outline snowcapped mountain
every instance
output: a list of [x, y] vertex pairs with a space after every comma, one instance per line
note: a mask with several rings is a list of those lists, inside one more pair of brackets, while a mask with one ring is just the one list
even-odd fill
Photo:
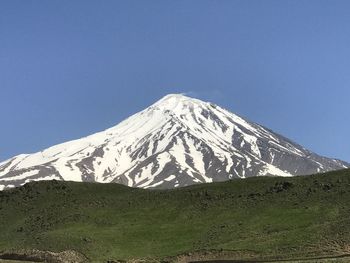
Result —
[[199, 183], [229, 180], [233, 178], [244, 178], [254, 176], [285, 176], [302, 175], [350, 167], [349, 163], [320, 156], [311, 152], [299, 145], [259, 125], [246, 120], [214, 104], [176, 94], [166, 96], [146, 109], [128, 118], [114, 127], [87, 137], [53, 146], [40, 152], [16, 156], [0, 164], [0, 189], [18, 186], [33, 180], [61, 180], [109, 183], [113, 182], [141, 188], [170, 188]]

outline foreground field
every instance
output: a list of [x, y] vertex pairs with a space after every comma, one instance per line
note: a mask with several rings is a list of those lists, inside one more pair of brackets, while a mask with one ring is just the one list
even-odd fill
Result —
[[203, 260], [214, 255], [226, 259], [271, 260], [345, 255], [350, 253], [350, 170], [345, 170], [326, 174], [289, 178], [254, 178], [218, 183], [197, 185], [176, 190], [148, 190], [136, 189], [114, 184], [75, 183], [71, 182], [35, 182], [16, 189], [0, 192], [0, 251], [13, 251], [19, 249], [34, 249], [54, 251], [75, 250], [86, 256], [89, 261], [102, 262], [113, 260], [145, 259], [152, 260], [190, 260], [195, 255], [204, 255]]

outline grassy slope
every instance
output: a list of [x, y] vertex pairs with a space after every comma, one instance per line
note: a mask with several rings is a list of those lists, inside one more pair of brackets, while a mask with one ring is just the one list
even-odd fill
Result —
[[56, 251], [74, 249], [83, 253], [95, 262], [109, 259], [152, 258], [160, 258], [194, 250], [237, 250], [245, 257], [253, 256], [264, 257], [296, 257], [344, 254], [350, 252], [350, 169], [324, 174], [304, 177], [284, 178], [258, 178], [192, 186], [186, 188], [164, 191], [135, 189], [115, 184], [104, 184], [61, 182], [37, 182], [28, 184], [21, 188], [0, 192], [0, 251], [15, 248], [33, 248]]

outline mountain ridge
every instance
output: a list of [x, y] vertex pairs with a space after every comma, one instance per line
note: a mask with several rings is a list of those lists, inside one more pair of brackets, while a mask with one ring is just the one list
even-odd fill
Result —
[[55, 145], [37, 153], [16, 156], [0, 164], [0, 189], [16, 186], [35, 180], [48, 180], [91, 181], [108, 183], [112, 182], [140, 188], [172, 188], [198, 183], [228, 180], [234, 178], [269, 175], [276, 176], [289, 176], [322, 172], [350, 167], [346, 162], [320, 156], [284, 137], [258, 124], [251, 122], [212, 103], [190, 98], [181, 94], [169, 94], [147, 108], [133, 115], [111, 128], [79, 139]]

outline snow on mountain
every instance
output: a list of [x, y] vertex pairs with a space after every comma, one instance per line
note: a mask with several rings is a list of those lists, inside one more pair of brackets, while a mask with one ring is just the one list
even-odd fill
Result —
[[223, 181], [235, 178], [245, 178], [253, 176], [288, 176], [309, 174], [350, 167], [348, 163], [320, 156], [311, 152], [299, 145], [259, 125], [246, 120], [214, 104], [176, 94], [166, 96], [146, 109], [128, 118], [110, 129], [79, 139], [56, 145], [36, 153], [18, 155], [0, 164], [0, 190], [20, 185], [35, 180], [52, 180], [83, 181], [107, 183], [119, 183], [134, 187], [149, 188], [171, 188], [206, 182]]

